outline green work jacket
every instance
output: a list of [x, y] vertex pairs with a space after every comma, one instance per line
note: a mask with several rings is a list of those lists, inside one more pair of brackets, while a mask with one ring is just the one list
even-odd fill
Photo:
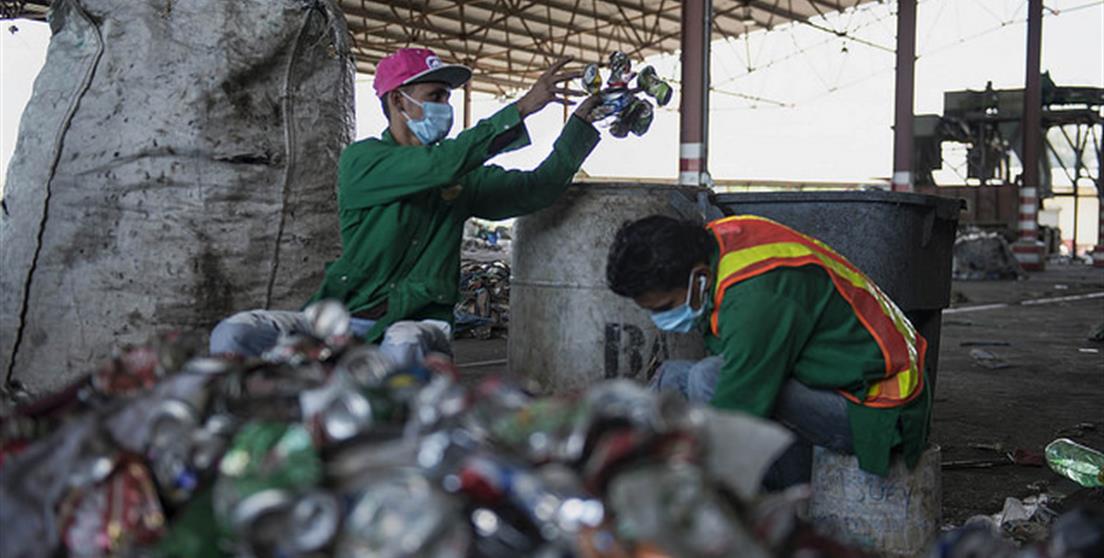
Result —
[[377, 342], [389, 325], [401, 320], [435, 319], [452, 322], [452, 306], [458, 301], [460, 251], [464, 222], [471, 216], [495, 220], [519, 216], [550, 206], [566, 188], [600, 137], [596, 129], [586, 121], [572, 115], [555, 142], [551, 154], [533, 171], [516, 171], [485, 163], [496, 155], [528, 145], [529, 135], [515, 105], [511, 104], [464, 132], [430, 146], [405, 146], [398, 144], [388, 130], [378, 137], [354, 143], [344, 150], [339, 161], [338, 198], [342, 256], [327, 266], [322, 286], [308, 302], [336, 298], [355, 313], [387, 303], [387, 311], [365, 335], [366, 341]]
[[[724, 364], [711, 402], [713, 406], [769, 417], [785, 382], [791, 377], [813, 389], [844, 390], [861, 398], [872, 384], [882, 379], [885, 371], [883, 356], [875, 340], [859, 321], [853, 309], [837, 292], [826, 272], [814, 265], [792, 268], [779, 268], [732, 285], [725, 291], [718, 318], [718, 336], [706, 331], [706, 344], [711, 353], [723, 356]], [[848, 413], [855, 453], [863, 470], [883, 475], [888, 471], [892, 450], [900, 451], [909, 466], [914, 465], [926, 447], [932, 399], [930, 387], [926, 384], [920, 396], [902, 406], [894, 408], [870, 408], [848, 401]]]

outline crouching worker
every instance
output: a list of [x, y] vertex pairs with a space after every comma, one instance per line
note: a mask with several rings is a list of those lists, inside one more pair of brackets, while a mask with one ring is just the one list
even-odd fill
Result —
[[[345, 304], [353, 315], [352, 332], [371, 343], [376, 343], [400, 365], [419, 361], [428, 352], [447, 352], [454, 305], [459, 297], [460, 251], [464, 222], [471, 216], [494, 220], [510, 218], [548, 207], [562, 194], [600, 137], [590, 120], [598, 98], [588, 97], [565, 124], [548, 157], [534, 171], [522, 172], [485, 164], [493, 156], [528, 145], [529, 137], [523, 120], [551, 103], [564, 101], [564, 96], [575, 93], [560, 85], [580, 74], [564, 71], [565, 59], [550, 67], [520, 99], [451, 139], [445, 139], [453, 123], [450, 92], [470, 80], [471, 70], [464, 66], [443, 64], [430, 50], [407, 48], [379, 61], [373, 85], [390, 124], [380, 137], [352, 143], [339, 157], [338, 202], [343, 255], [327, 267], [322, 285], [310, 302], [332, 298]], [[303, 312], [259, 310], [239, 313], [221, 322], [211, 334], [210, 353], [257, 356], [274, 346], [280, 335], [308, 330], [309, 325]]]
[[775, 462], [763, 481], [768, 489], [778, 489], [810, 480], [813, 444], [857, 456], [861, 469], [885, 476], [893, 453], [900, 453], [911, 468], [925, 449], [932, 400], [923, 375], [926, 343], [893, 302], [856, 267], [820, 241], [760, 216], [734, 216], [702, 224], [653, 215], [623, 226], [616, 235], [608, 256], [607, 281], [611, 289], [649, 311], [656, 326], [670, 332], [702, 331], [711, 356], [701, 361], [667, 361], [661, 365], [652, 381], [653, 389], [677, 391], [693, 401], [770, 418], [790, 428], [799, 440]]

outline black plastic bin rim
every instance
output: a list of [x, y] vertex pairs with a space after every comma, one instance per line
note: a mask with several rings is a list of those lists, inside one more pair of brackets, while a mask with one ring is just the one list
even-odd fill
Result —
[[966, 203], [964, 199], [914, 193], [875, 191], [803, 191], [801, 192], [758, 192], [717, 194], [715, 198], [718, 205], [730, 210], [741, 204], [773, 203], [784, 202], [817, 203], [878, 203], [919, 206], [935, 208], [937, 218], [957, 221], [961, 210], [965, 209]]
[[574, 191], [588, 190], [592, 193], [611, 195], [634, 194], [638, 193], [652, 196], [656, 193], [666, 193], [678, 191], [695, 193], [702, 192], [711, 192], [707, 187], [673, 184], [665, 184], [641, 182], [583, 182], [575, 181], [569, 187]]

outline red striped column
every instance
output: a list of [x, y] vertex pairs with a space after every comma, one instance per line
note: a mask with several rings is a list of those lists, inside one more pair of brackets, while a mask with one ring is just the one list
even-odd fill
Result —
[[[1099, 219], [1098, 228], [1098, 238], [1092, 255], [1093, 261], [1093, 267], [1100, 268], [1104, 268], [1104, 192], [1101, 192], [1099, 198], [1099, 206], [1098, 215]], [[1097, 188], [1101, 188], [1099, 181]]]
[[1041, 151], [1042, 128], [1041, 119], [1042, 105], [1040, 72], [1043, 0], [1028, 0], [1028, 14], [1025, 86], [1023, 116], [1021, 126], [1023, 133], [1023, 147], [1022, 152], [1023, 170], [1020, 183], [1019, 240], [1013, 244], [1012, 251], [1020, 265], [1027, 271], [1040, 271], [1045, 269], [1045, 246], [1039, 241], [1037, 216], [1039, 207], [1038, 190], [1040, 183], [1039, 163]]
[[1039, 201], [1037, 187], [1021, 186], [1018, 229], [1020, 239], [1011, 247], [1017, 260], [1026, 271], [1042, 271], [1045, 267], [1044, 245], [1039, 239], [1038, 214]]
[[679, 175], [679, 184], [683, 185], [700, 186], [708, 183], [703, 178], [702, 173], [706, 171], [706, 166], [705, 147], [704, 143], [681, 143], [680, 148]]

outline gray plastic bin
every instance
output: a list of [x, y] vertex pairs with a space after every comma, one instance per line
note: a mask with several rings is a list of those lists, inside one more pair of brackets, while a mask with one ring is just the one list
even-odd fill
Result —
[[715, 200], [726, 214], [751, 214], [770, 218], [827, 243], [867, 274], [897, 303], [929, 343], [926, 372], [934, 393], [938, 360], [942, 310], [950, 304], [952, 252], [959, 215], [964, 206], [964, 200], [910, 193], [857, 191], [829, 191], [825, 192], [782, 192], [719, 194]]

